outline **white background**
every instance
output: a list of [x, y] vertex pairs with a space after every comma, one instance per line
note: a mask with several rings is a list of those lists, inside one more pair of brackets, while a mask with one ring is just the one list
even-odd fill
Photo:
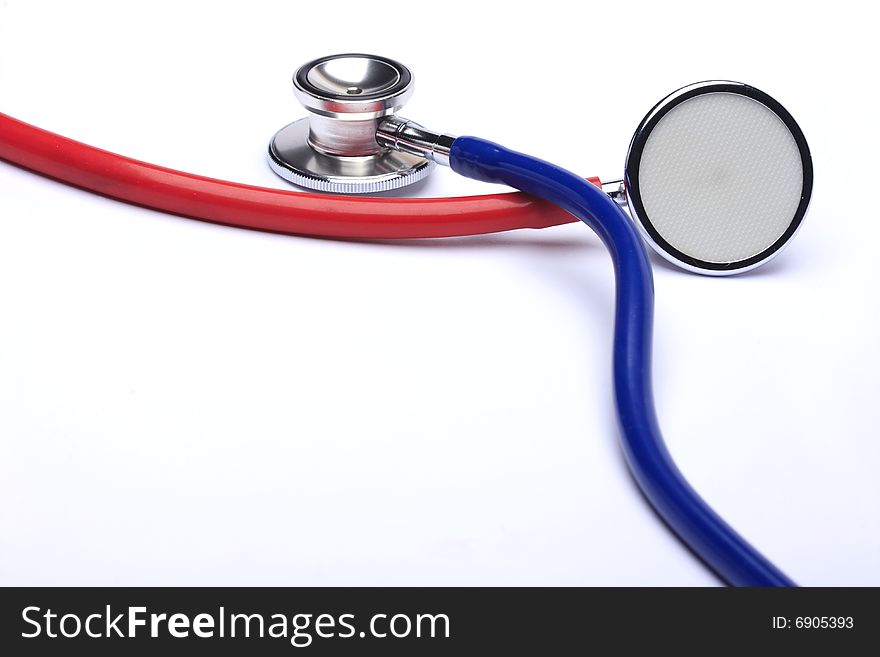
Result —
[[[0, 163], [0, 584], [237, 584], [714, 585], [719, 582], [664, 528], [630, 480], [619, 448], [609, 385], [613, 281], [609, 259], [595, 236], [581, 225], [480, 237], [394, 244], [360, 244], [262, 234], [173, 217], [98, 197]], [[872, 198], [876, 184], [876, 20], [861, 3], [620, 3], [412, 3], [392, 6], [363, 2], [45, 2], [0, 0], [0, 110], [41, 127], [136, 158], [220, 178], [283, 188], [264, 162], [264, 147], [276, 128], [304, 114], [291, 95], [289, 78], [300, 62], [333, 52], [370, 51], [400, 59], [416, 73], [417, 92], [404, 114], [439, 130], [488, 137], [587, 174], [618, 177], [633, 128], [658, 98], [686, 83], [715, 77], [746, 81], [775, 95], [796, 116], [812, 148], [817, 183], [807, 223], [787, 251], [765, 268], [737, 278], [715, 279], [686, 274], [657, 262], [655, 385], [660, 419], [672, 453], [696, 488], [730, 523], [796, 580], [805, 585], [880, 585], [880, 301], [876, 247], [880, 223]], [[488, 188], [440, 170], [420, 195], [479, 193]]]

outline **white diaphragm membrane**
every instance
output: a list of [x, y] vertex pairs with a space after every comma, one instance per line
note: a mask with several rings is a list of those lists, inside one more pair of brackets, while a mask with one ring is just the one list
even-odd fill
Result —
[[803, 194], [804, 174], [801, 153], [790, 129], [776, 113], [758, 101], [740, 94], [725, 92], [711, 92], [688, 99], [671, 108], [652, 129], [644, 145], [638, 170], [638, 189], [644, 210], [643, 217], [669, 245], [685, 255], [704, 262], [721, 264], [746, 260], [767, 250], [785, 233], [795, 218]]

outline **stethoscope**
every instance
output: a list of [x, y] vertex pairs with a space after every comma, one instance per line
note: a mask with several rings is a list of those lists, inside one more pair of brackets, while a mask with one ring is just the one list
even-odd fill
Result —
[[[655, 509], [682, 540], [728, 584], [750, 586], [793, 586], [791, 581], [716, 514], [687, 483], [667, 451], [656, 420], [651, 383], [653, 279], [645, 242], [674, 265], [702, 274], [729, 275], [759, 267], [778, 254], [799, 229], [810, 202], [813, 175], [809, 147], [795, 120], [775, 99], [753, 87], [732, 81], [706, 81], [680, 88], [656, 104], [637, 127], [628, 150], [623, 179], [607, 182], [581, 177], [549, 163], [484, 140], [434, 132], [397, 114], [413, 93], [412, 73], [397, 61], [373, 55], [347, 54], [319, 58], [297, 69], [293, 81], [295, 94], [310, 114], [275, 133], [268, 148], [269, 165], [281, 178], [314, 192], [306, 194], [221, 181], [151, 165], [79, 143], [0, 114], [0, 158], [64, 182], [117, 199], [176, 214], [229, 225], [306, 236], [392, 239], [463, 236], [524, 228], [540, 228], [581, 220], [594, 230], [610, 251], [617, 280], [613, 364], [614, 394], [624, 455], [636, 480]], [[452, 198], [394, 198], [375, 195], [422, 181], [439, 164], [472, 179], [508, 185], [521, 192]]]

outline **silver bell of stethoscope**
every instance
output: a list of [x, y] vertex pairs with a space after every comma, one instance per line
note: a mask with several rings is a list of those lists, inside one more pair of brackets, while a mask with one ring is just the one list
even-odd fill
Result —
[[[765, 93], [749, 85], [730, 81], [706, 81], [683, 87], [661, 100], [642, 120], [629, 145], [623, 179], [604, 183], [602, 188], [630, 214], [647, 243], [664, 258], [685, 269], [703, 274], [722, 275], [746, 271], [764, 264], [780, 252], [799, 229], [809, 205], [814, 177], [809, 147], [799, 126], [781, 104]], [[293, 77], [295, 95], [310, 115], [285, 127], [274, 136], [269, 147], [269, 164], [278, 175], [299, 186], [322, 192], [368, 194], [400, 188], [427, 177], [435, 163], [446, 164], [454, 136], [433, 132], [396, 114], [412, 94], [413, 75], [404, 65], [381, 56], [347, 54], [319, 58], [300, 67]]]
[[396, 189], [423, 180], [434, 167], [434, 161], [422, 156], [383, 146], [376, 140], [380, 125], [395, 114], [413, 94], [413, 77], [408, 68], [390, 59], [370, 55], [350, 54], [324, 57], [305, 64], [296, 71], [293, 80], [295, 96], [309, 112], [309, 116], [284, 127], [272, 139], [269, 149], [269, 164], [277, 174], [296, 185], [321, 192], [348, 194], [369, 194]]

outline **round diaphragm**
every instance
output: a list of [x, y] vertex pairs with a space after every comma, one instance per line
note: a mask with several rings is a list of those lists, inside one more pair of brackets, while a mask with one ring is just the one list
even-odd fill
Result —
[[726, 81], [710, 81], [689, 85], [669, 95], [653, 108], [638, 127], [630, 145], [626, 163], [625, 184], [630, 211], [649, 243], [665, 258], [686, 269], [706, 274], [725, 275], [752, 269], [770, 260], [792, 238], [805, 216], [811, 195], [813, 175], [810, 152], [804, 135], [790, 114], [769, 95], [749, 85]]

